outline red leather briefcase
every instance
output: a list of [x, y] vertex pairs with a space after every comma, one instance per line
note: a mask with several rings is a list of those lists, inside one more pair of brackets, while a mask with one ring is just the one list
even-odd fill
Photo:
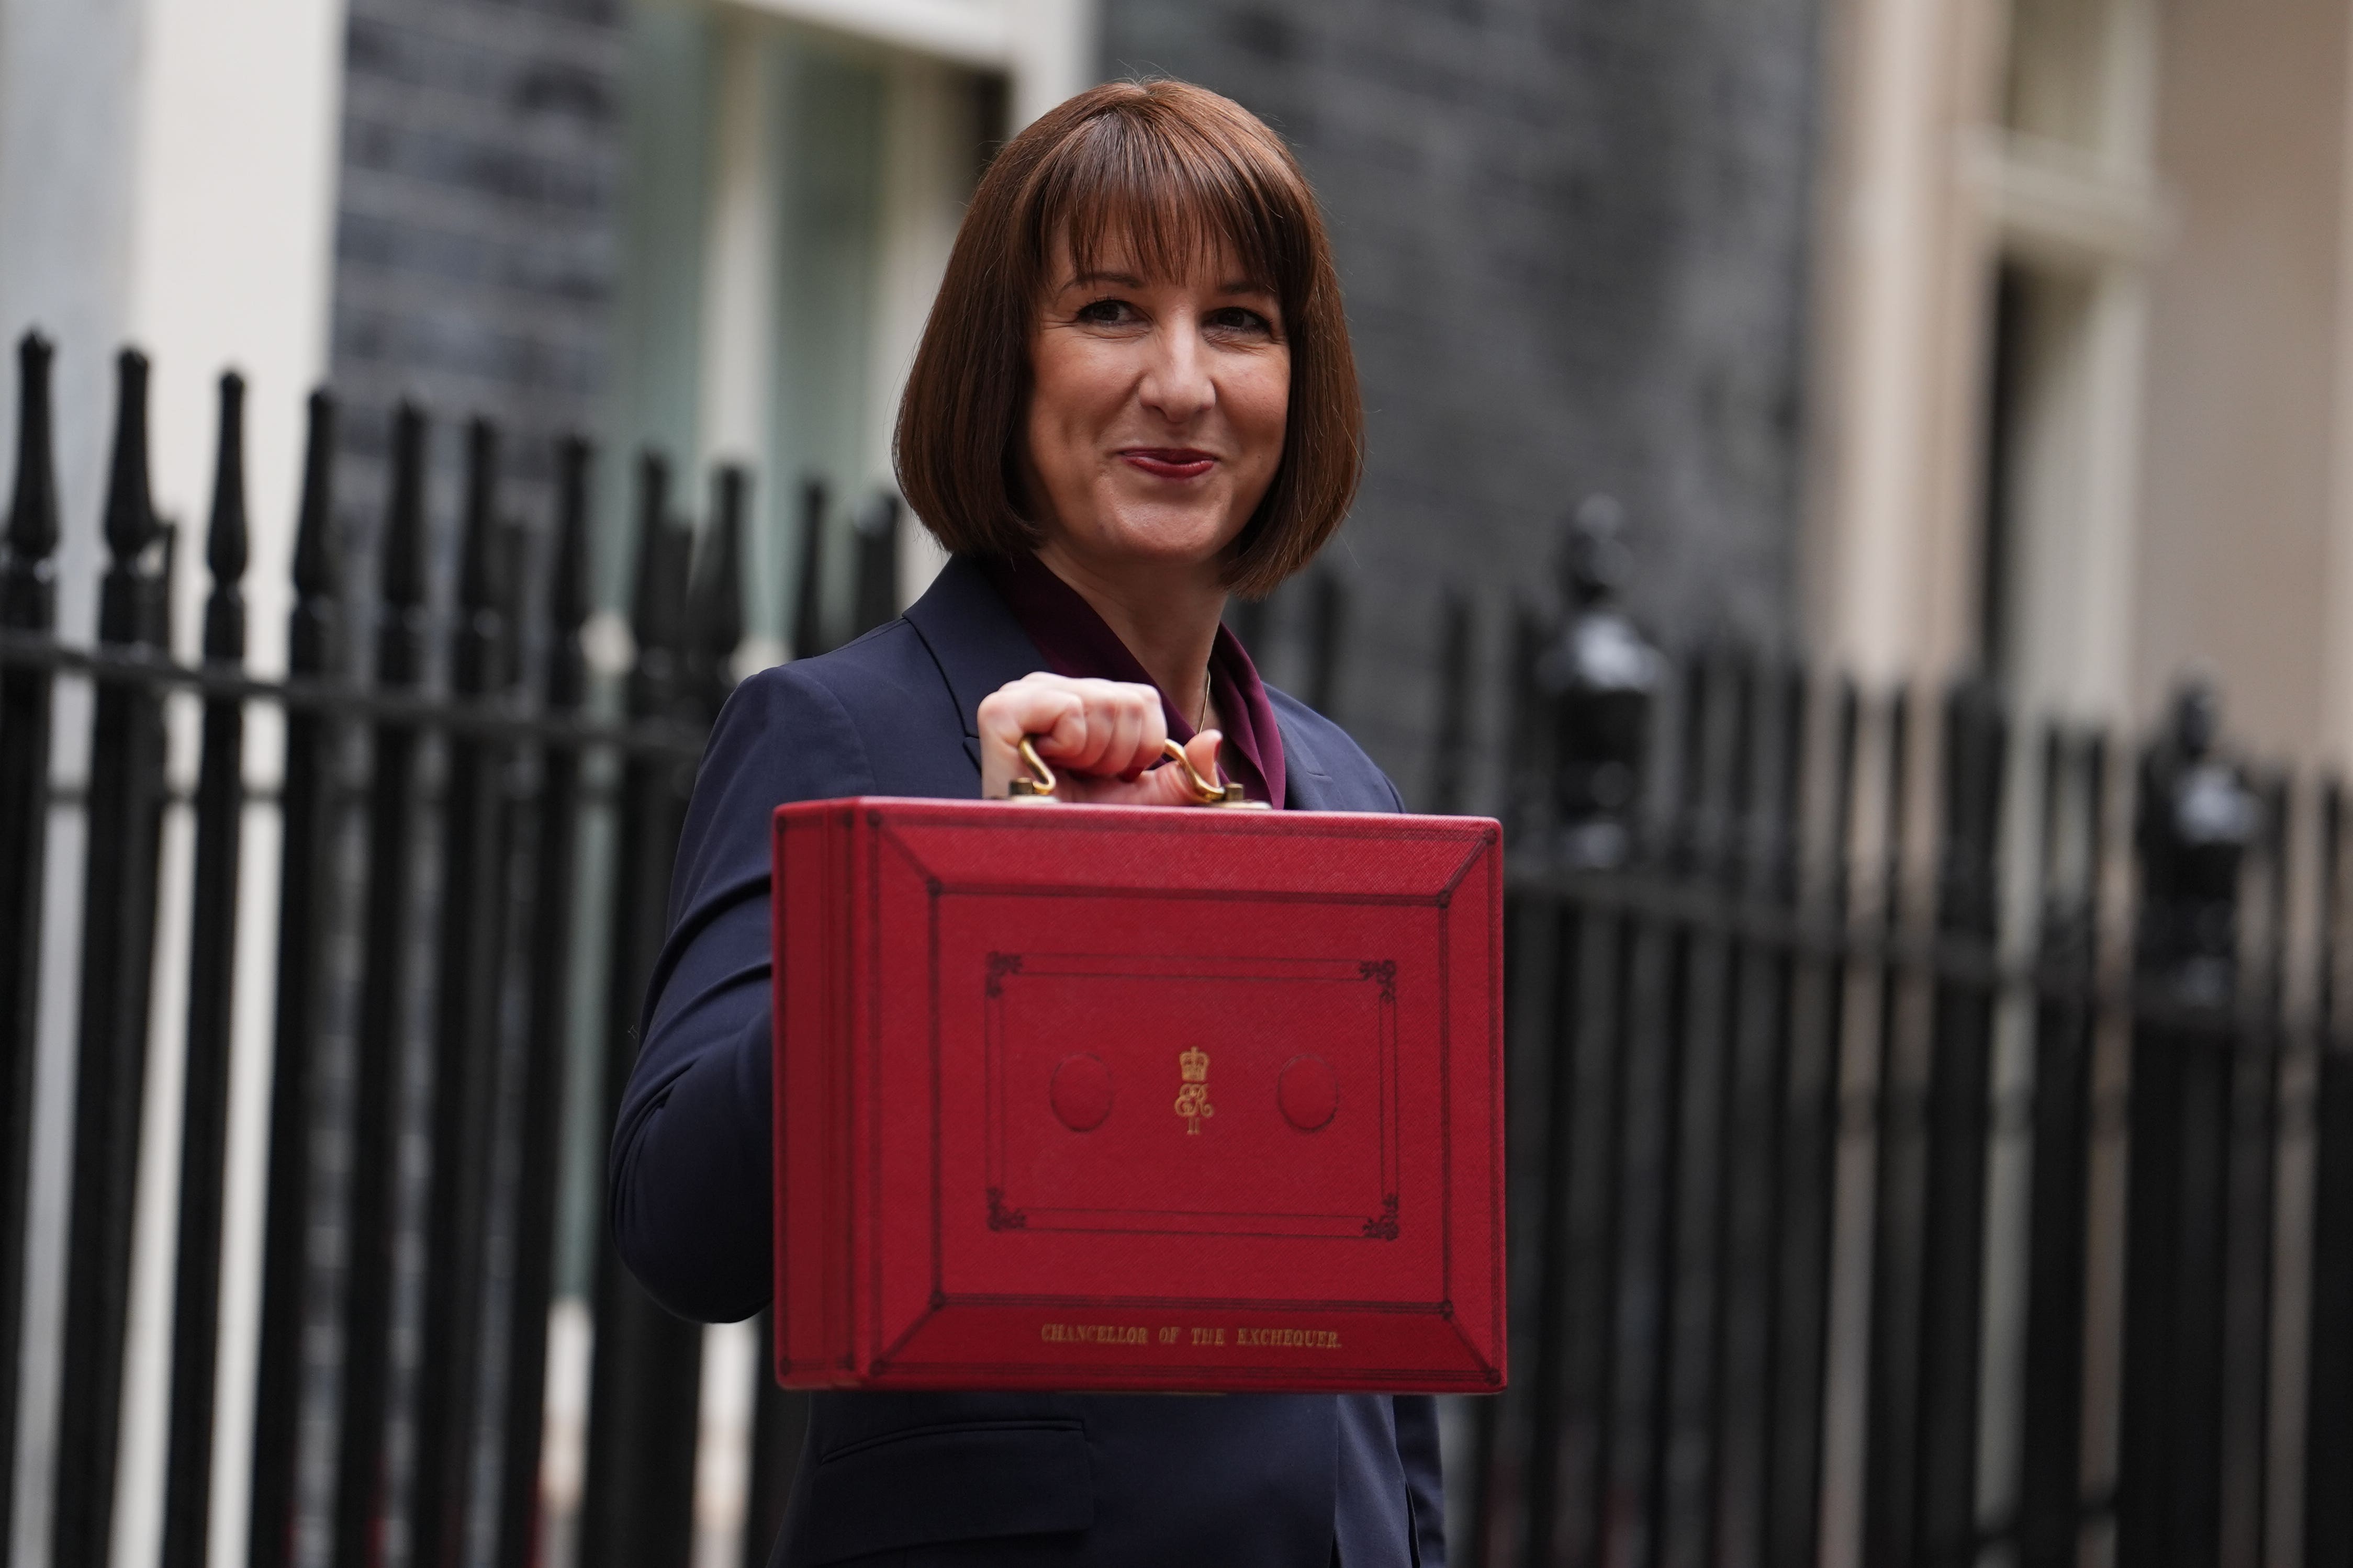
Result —
[[786, 1386], [961, 1389], [1491, 1391], [1504, 1381], [1500, 834], [1494, 822], [1460, 818], [857, 799], [786, 805], [775, 814], [776, 1373]]

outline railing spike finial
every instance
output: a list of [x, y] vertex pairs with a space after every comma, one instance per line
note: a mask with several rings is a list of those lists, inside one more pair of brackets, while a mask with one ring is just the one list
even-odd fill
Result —
[[462, 612], [454, 629], [452, 677], [457, 690], [475, 696], [495, 691], [509, 679], [512, 642], [510, 635], [510, 559], [516, 545], [498, 516], [499, 437], [489, 419], [478, 416], [469, 424], [465, 510], [462, 522], [459, 599]]
[[744, 542], [751, 482], [747, 469], [733, 464], [720, 467], [713, 475], [712, 518], [695, 561], [689, 593], [689, 624], [696, 645], [691, 651], [703, 700], [714, 716], [733, 685], [733, 658], [744, 632], [742, 596]]
[[405, 400], [395, 413], [393, 433], [393, 465], [382, 561], [382, 597], [391, 605], [412, 609], [424, 605], [427, 584], [425, 491], [427, 416], [416, 404]]
[[794, 658], [812, 658], [826, 651], [823, 637], [823, 580], [825, 521], [828, 495], [823, 479], [811, 476], [803, 481], [800, 521], [799, 552], [792, 622], [787, 633]]
[[340, 620], [335, 605], [339, 578], [333, 527], [333, 471], [336, 433], [336, 405], [332, 395], [321, 388], [308, 398], [305, 460], [291, 574], [297, 599], [290, 619], [288, 658], [290, 672], [298, 675], [324, 675], [337, 663]]
[[575, 435], [562, 439], [557, 449], [557, 507], [554, 549], [547, 586], [551, 637], [545, 678], [548, 706], [566, 710], [577, 707], [586, 694], [586, 665], [581, 631], [593, 610], [593, 588], [589, 557], [588, 514], [594, 450], [588, 441]]
[[106, 540], [117, 562], [132, 563], [152, 544], [159, 532], [150, 489], [147, 404], [149, 364], [143, 353], [126, 347], [117, 359], [118, 405], [104, 524]]
[[333, 510], [333, 479], [337, 407], [333, 395], [323, 388], [313, 390], [308, 400], [305, 458], [292, 570], [294, 584], [301, 597], [332, 597], [336, 590], [335, 557], [332, 531]]
[[595, 450], [586, 438], [574, 435], [561, 441], [558, 451], [558, 505], [555, 552], [550, 580], [550, 611], [558, 630], [576, 631], [594, 612], [588, 531], [590, 489]]
[[245, 613], [240, 584], [248, 565], [248, 547], [243, 449], [245, 383], [232, 371], [222, 375], [219, 384], [219, 424], [215, 483], [206, 541], [206, 559], [214, 582], [206, 610], [203, 652], [206, 661], [240, 662], [245, 646]]
[[144, 558], [163, 532], [153, 510], [149, 484], [147, 415], [148, 362], [137, 350], [125, 348], [118, 356], [118, 405], [109, 482], [103, 514], [103, 532], [112, 559], [100, 584], [99, 640], [116, 646], [161, 645], [167, 637], [162, 596], [169, 582], [145, 570]]
[[669, 504], [670, 470], [668, 461], [659, 452], [648, 448], [640, 453], [638, 467], [638, 550], [630, 616], [631, 630], [641, 650], [668, 647], [665, 575], [666, 533], [670, 520]]
[[855, 530], [857, 550], [853, 630], [859, 637], [893, 619], [898, 615], [898, 519], [900, 501], [894, 491], [885, 489], [874, 494], [861, 510]]
[[494, 611], [503, 604], [504, 584], [501, 579], [501, 551], [498, 540], [498, 495], [499, 433], [490, 419], [477, 416], [470, 424], [468, 434], [467, 502], [463, 526], [459, 593], [460, 604], [470, 612]]
[[59, 516], [54, 462], [51, 388], [54, 349], [37, 331], [26, 331], [18, 344], [19, 386], [16, 462], [14, 490], [5, 539], [13, 574], [31, 577], [37, 563], [46, 561], [59, 542]]

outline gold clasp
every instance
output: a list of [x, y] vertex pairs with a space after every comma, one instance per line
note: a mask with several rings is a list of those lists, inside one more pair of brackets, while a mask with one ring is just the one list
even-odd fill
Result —
[[1058, 783], [1056, 774], [1037, 752], [1031, 737], [1024, 735], [1018, 742], [1018, 752], [1024, 763], [1031, 772], [1031, 777], [1016, 777], [1008, 784], [1008, 798], [1026, 803], [1050, 803]]
[[[1241, 784], [1221, 783], [1202, 774], [1192, 763], [1183, 747], [1171, 739], [1164, 742], [1164, 756], [1182, 768], [1195, 804], [1239, 809], [1270, 809], [1267, 803], [1247, 800]], [[1008, 798], [1025, 803], [1051, 802], [1059, 781], [1053, 771], [1036, 750], [1032, 737], [1025, 735], [1018, 743], [1018, 752], [1030, 775], [1010, 780]]]
[[1238, 783], [1222, 784], [1201, 773], [1191, 763], [1184, 748], [1172, 739], [1164, 742], [1164, 754], [1183, 769], [1197, 804], [1240, 809], [1268, 809], [1266, 803], [1250, 801], [1245, 796], [1243, 786]]

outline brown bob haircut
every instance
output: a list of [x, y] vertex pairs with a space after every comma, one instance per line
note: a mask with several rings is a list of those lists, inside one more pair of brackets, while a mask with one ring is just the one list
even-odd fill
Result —
[[1042, 542], [1037, 526], [1022, 518], [1017, 461], [1031, 387], [1029, 343], [1050, 288], [1048, 273], [1057, 239], [1066, 239], [1079, 271], [1092, 270], [1107, 252], [1121, 247], [1149, 275], [1174, 279], [1223, 247], [1278, 300], [1290, 353], [1290, 391], [1283, 455], [1264, 499], [1232, 546], [1225, 580], [1243, 595], [1260, 597], [1310, 561], [1345, 516], [1361, 476], [1362, 407], [1337, 279], [1315, 198], [1290, 150], [1260, 120], [1227, 98], [1180, 81], [1108, 83], [1071, 99], [1031, 124], [997, 154], [963, 220], [901, 403], [894, 447], [899, 485], [915, 513], [951, 553], [1021, 556]]

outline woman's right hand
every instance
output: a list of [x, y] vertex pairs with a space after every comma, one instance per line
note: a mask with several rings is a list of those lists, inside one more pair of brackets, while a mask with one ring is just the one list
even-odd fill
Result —
[[[999, 689], [981, 702], [977, 710], [983, 799], [1005, 799], [1013, 780], [1029, 774], [1017, 749], [1025, 735], [1060, 777], [1055, 796], [1073, 803], [1183, 806], [1198, 801], [1181, 768], [1160, 765], [1168, 736], [1160, 695], [1153, 686], [1034, 672]], [[1197, 734], [1185, 747], [1193, 767], [1214, 780], [1219, 734], [1212, 729]]]

